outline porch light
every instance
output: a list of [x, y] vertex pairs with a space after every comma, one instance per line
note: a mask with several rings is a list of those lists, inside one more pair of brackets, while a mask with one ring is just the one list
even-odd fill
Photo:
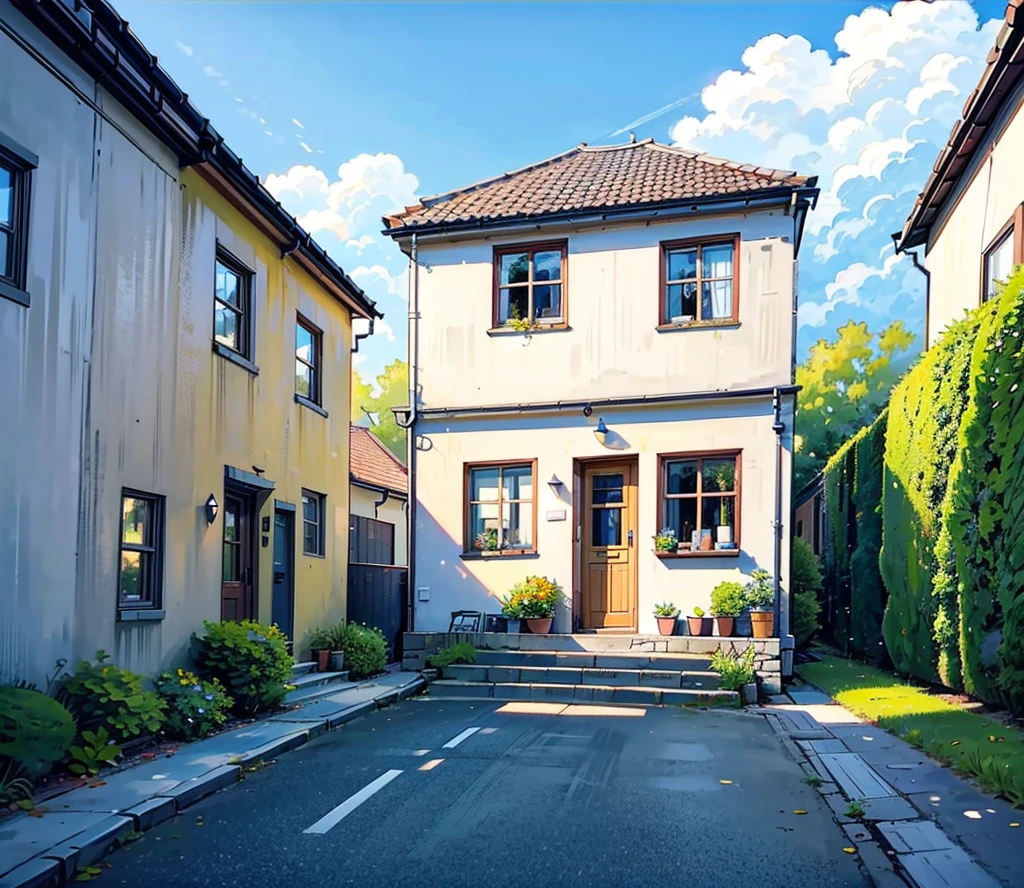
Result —
[[557, 494], [559, 490], [563, 485], [563, 482], [558, 478], [556, 474], [553, 474], [551, 478], [548, 482], [548, 484], [552, 491]]
[[206, 518], [208, 525], [213, 523], [218, 515], [219, 505], [214, 495], [211, 493], [204, 506]]
[[599, 417], [598, 423], [594, 431], [595, 436], [598, 442], [603, 445], [605, 444], [607, 435], [609, 430], [605, 424], [603, 418]]

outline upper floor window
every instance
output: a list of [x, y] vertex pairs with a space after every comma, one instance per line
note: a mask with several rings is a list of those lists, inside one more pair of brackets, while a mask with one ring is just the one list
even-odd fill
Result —
[[161, 578], [160, 559], [162, 550], [163, 498], [135, 491], [124, 490], [121, 499], [121, 533], [118, 607], [120, 611], [155, 610], [160, 608]]
[[466, 539], [464, 548], [466, 552], [521, 554], [535, 551], [536, 515], [533, 502], [534, 479], [536, 475], [536, 461], [467, 465], [466, 488]]
[[700, 454], [662, 455], [661, 460], [661, 496], [659, 526], [674, 530], [681, 551], [738, 551], [739, 542], [738, 523], [740, 488], [740, 455], [737, 451]]
[[1012, 226], [1000, 234], [984, 255], [984, 290], [982, 296], [983, 302], [995, 295], [1000, 285], [1005, 284], [1012, 272], [1013, 266], [1014, 242], [1014, 227]]
[[675, 241], [662, 243], [661, 325], [679, 325], [714, 322], [738, 322], [738, 267], [739, 235], [728, 235], [703, 241]]
[[494, 259], [495, 290], [493, 310], [493, 326], [523, 329], [535, 326], [564, 326], [566, 322], [565, 293], [567, 266], [567, 241], [524, 245], [495, 248]]
[[317, 405], [321, 405], [321, 367], [322, 331], [298, 315], [296, 326], [296, 344], [295, 357], [296, 395]]
[[0, 295], [28, 307], [29, 295], [26, 290], [30, 172], [37, 165], [37, 159], [0, 135]]
[[252, 329], [252, 285], [255, 273], [218, 245], [215, 272], [214, 317], [214, 341], [244, 359], [251, 359]]

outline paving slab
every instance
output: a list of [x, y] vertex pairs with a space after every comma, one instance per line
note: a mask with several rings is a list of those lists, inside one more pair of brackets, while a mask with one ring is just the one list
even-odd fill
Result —
[[898, 795], [888, 797], [871, 799], [864, 802], [865, 813], [864, 820], [869, 821], [882, 821], [913, 820], [919, 818], [919, 812], [909, 801]]
[[920, 888], [999, 888], [999, 883], [991, 877], [960, 848], [949, 848], [941, 850], [899, 855], [899, 861]]
[[122, 842], [134, 828], [134, 821], [129, 816], [111, 815], [65, 842], [46, 851], [42, 856], [60, 862], [67, 878], [78, 868], [91, 866], [109, 854], [111, 850]]
[[136, 831], [145, 831], [174, 816], [177, 812], [177, 808], [173, 798], [157, 797], [128, 809], [125, 814], [132, 817], [135, 822]]
[[862, 823], [853, 822], [842, 827], [848, 838], [855, 843], [860, 843], [872, 841], [872, 837], [870, 832]]
[[849, 798], [856, 799], [873, 799], [896, 796], [895, 792], [890, 785], [880, 778], [876, 772], [858, 755], [853, 753], [836, 754], [826, 753], [819, 756], [822, 763]]
[[773, 707], [766, 707], [778, 720], [784, 730], [791, 735], [795, 732], [810, 733], [823, 733], [826, 737], [830, 735], [815, 718], [802, 710], [789, 707]]
[[933, 821], [918, 820], [911, 822], [881, 822], [877, 824], [879, 830], [898, 853], [908, 853], [938, 850], [955, 847], [953, 842]]
[[236, 765], [225, 765], [214, 769], [201, 776], [182, 782], [167, 793], [167, 797], [173, 799], [179, 811], [187, 807], [200, 799], [230, 785], [237, 783], [240, 778], [240, 767]]
[[49, 804], [39, 806], [43, 817], [30, 817], [26, 814], [17, 814], [0, 822], [0, 874], [5, 874], [27, 861], [101, 823], [110, 815], [109, 811], [101, 813], [83, 812], [54, 812]]
[[824, 753], [844, 753], [849, 751], [840, 740], [834, 739], [827, 739], [823, 740], [817, 740], [805, 741], [815, 753], [819, 754]]
[[35, 859], [0, 877], [0, 888], [47, 888], [58, 884], [61, 877], [60, 863], [56, 860], [42, 859]]
[[799, 705], [818, 704], [830, 704], [834, 703], [833, 699], [827, 694], [816, 689], [789, 689], [788, 695], [794, 703]]

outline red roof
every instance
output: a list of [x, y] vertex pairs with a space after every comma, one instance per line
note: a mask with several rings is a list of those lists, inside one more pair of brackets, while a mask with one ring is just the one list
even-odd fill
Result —
[[368, 428], [350, 425], [350, 452], [351, 456], [350, 475], [353, 480], [372, 486], [406, 493], [408, 488], [407, 470]]

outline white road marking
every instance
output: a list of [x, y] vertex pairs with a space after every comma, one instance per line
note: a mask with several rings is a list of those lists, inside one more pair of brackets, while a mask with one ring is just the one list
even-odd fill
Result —
[[442, 748], [455, 748], [465, 740], [480, 730], [480, 727], [470, 727], [463, 731], [451, 740], [444, 744]]
[[329, 812], [304, 831], [304, 834], [325, 834], [339, 822], [377, 792], [401, 774], [403, 770], [389, 770]]

